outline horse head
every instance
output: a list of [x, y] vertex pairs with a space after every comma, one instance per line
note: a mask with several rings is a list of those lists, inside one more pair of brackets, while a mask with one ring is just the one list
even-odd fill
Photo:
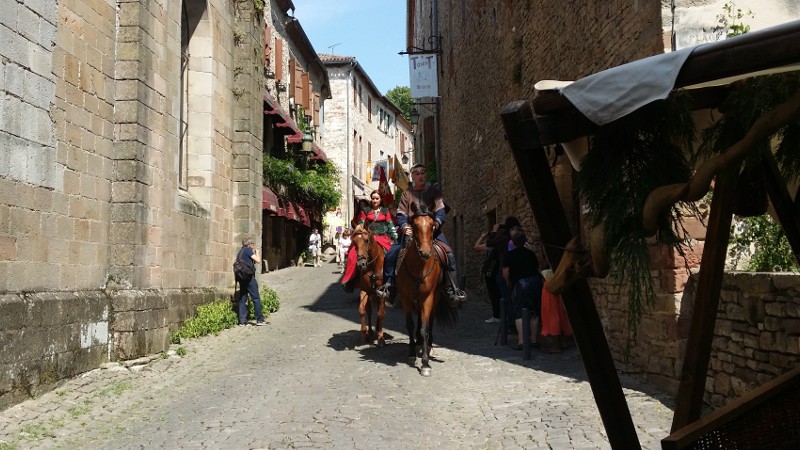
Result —
[[415, 202], [412, 202], [411, 207], [412, 216], [410, 222], [412, 227], [414, 240], [418, 254], [422, 260], [427, 260], [432, 255], [432, 247], [434, 236], [435, 226], [434, 213], [428, 209], [426, 205], [419, 205]]
[[356, 249], [357, 260], [356, 265], [359, 271], [365, 271], [367, 267], [370, 243], [370, 239], [371, 239], [369, 231], [359, 224], [354, 230], [351, 235], [351, 243]]

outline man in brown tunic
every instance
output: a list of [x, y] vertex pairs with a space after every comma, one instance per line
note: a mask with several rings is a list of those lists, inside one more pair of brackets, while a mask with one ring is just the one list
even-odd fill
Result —
[[[412, 229], [408, 221], [411, 214], [411, 203], [424, 204], [429, 210], [434, 212], [436, 227], [434, 237], [451, 248], [441, 229], [445, 222], [446, 214], [445, 206], [442, 195], [438, 188], [426, 182], [426, 170], [424, 165], [417, 164], [411, 168], [412, 188], [405, 190], [401, 196], [397, 210], [397, 218], [401, 239], [390, 248], [384, 260], [384, 284], [378, 290], [378, 294], [384, 298], [389, 298], [393, 290], [393, 283], [396, 272], [397, 257], [403, 240], [409, 239], [412, 234]], [[447, 256], [449, 264], [446, 291], [449, 301], [455, 303], [466, 301], [466, 294], [456, 285], [456, 267], [455, 256], [448, 252]]]

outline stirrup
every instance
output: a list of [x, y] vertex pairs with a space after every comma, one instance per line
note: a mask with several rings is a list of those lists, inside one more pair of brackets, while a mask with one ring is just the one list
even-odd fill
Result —
[[377, 288], [375, 292], [380, 298], [385, 299], [389, 299], [390, 297], [390, 293], [389, 289], [391, 288], [391, 282], [388, 282]]

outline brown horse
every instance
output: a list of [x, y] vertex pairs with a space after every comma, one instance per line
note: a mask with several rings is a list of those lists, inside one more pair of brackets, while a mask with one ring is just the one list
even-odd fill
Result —
[[[416, 366], [417, 345], [421, 345], [420, 354], [422, 365], [419, 372], [423, 376], [431, 376], [431, 369], [429, 362], [433, 339], [432, 332], [434, 319], [446, 326], [454, 324], [458, 311], [447, 301], [440, 301], [444, 269], [444, 251], [435, 247], [434, 242], [435, 221], [433, 212], [429, 211], [424, 205], [419, 206], [412, 202], [411, 209], [412, 215], [409, 221], [413, 231], [413, 238], [405, 250], [405, 254], [397, 272], [396, 281], [397, 290], [405, 315], [409, 341], [408, 364]], [[413, 316], [415, 312], [417, 316], [417, 326], [415, 331]]]
[[373, 305], [377, 306], [377, 317], [375, 330], [378, 347], [386, 345], [382, 326], [385, 313], [384, 301], [376, 295], [376, 290], [383, 282], [383, 270], [385, 251], [383, 247], [373, 238], [373, 234], [362, 226], [358, 225], [353, 232], [351, 238], [351, 243], [356, 249], [357, 262], [356, 266], [359, 286], [361, 290], [360, 296], [359, 311], [361, 322], [361, 331], [364, 342], [370, 342], [373, 336], [372, 325], [372, 309]]

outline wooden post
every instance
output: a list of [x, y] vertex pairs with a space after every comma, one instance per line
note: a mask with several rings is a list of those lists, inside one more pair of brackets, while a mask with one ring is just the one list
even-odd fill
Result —
[[[611, 445], [614, 449], [641, 449], [640, 445], [600, 320], [587, 282], [582, 279], [569, 288], [562, 296], [568, 316], [574, 331], [574, 338], [581, 355], [590, 385]], [[550, 245], [545, 247], [548, 259], [555, 267], [561, 259], [562, 249], [572, 236], [544, 150], [539, 143], [538, 133], [530, 105], [525, 101], [516, 101], [505, 106], [500, 113], [517, 166], [543, 242]]]
[[771, 152], [765, 152], [763, 156], [762, 167], [764, 177], [768, 193], [779, 221], [786, 235], [796, 259], [800, 265], [800, 215], [796, 206], [791, 197], [780, 173], [774, 157]]
[[734, 164], [718, 175], [716, 179], [700, 269], [689, 333], [684, 359], [671, 432], [676, 431], [700, 418], [717, 313], [730, 233], [731, 222], [736, 199], [735, 193], [739, 174], [740, 164]]

